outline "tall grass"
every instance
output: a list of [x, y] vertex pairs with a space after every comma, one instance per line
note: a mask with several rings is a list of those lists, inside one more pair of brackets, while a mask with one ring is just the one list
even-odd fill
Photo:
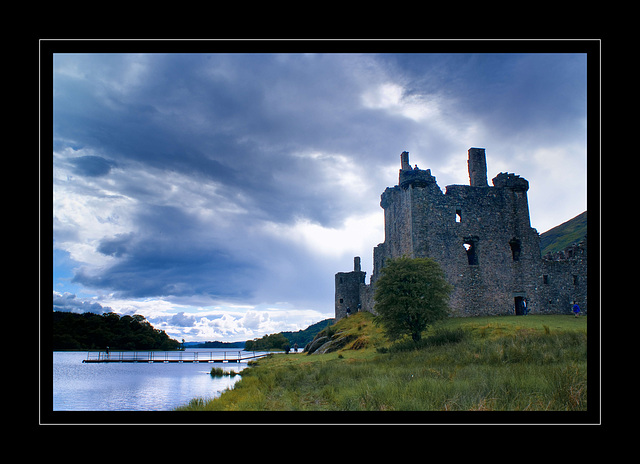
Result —
[[586, 410], [586, 351], [575, 345], [575, 339], [572, 335], [551, 337], [528, 336], [497, 340], [489, 345], [468, 342], [438, 346], [418, 351], [393, 354], [362, 366], [339, 365], [325, 373], [324, 380], [338, 383], [335, 388], [340, 392], [336, 399], [335, 408], [345, 410], [472, 410], [476, 409], [509, 410]]
[[483, 335], [476, 329], [449, 327], [431, 332], [418, 347], [400, 343], [383, 349], [351, 350], [316, 356], [289, 355], [261, 361], [256, 366], [244, 371], [242, 380], [218, 399], [188, 406], [182, 409], [207, 410], [328, 410], [354, 411], [369, 410], [431, 411], [446, 410], [484, 410], [543, 411], [587, 410], [587, 376], [586, 331], [534, 331], [526, 328], [508, 331], [498, 337], [492, 329], [490, 336]]

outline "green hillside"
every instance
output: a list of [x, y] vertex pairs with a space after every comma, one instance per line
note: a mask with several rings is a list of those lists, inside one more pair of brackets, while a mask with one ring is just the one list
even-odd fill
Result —
[[241, 380], [216, 399], [196, 398], [177, 410], [186, 411], [518, 411], [587, 411], [587, 317], [578, 318], [568, 315], [497, 316], [474, 318], [450, 318], [429, 329], [418, 346], [409, 339], [392, 344], [386, 338], [381, 327], [373, 322], [374, 316], [366, 312], [359, 312], [325, 329], [323, 334], [337, 342], [342, 340], [337, 350], [320, 353], [277, 354], [251, 363], [252, 367], [241, 372]]
[[579, 241], [587, 235], [587, 210], [577, 216], [545, 232], [540, 235], [540, 244], [542, 256], [550, 252], [560, 251], [572, 244]]

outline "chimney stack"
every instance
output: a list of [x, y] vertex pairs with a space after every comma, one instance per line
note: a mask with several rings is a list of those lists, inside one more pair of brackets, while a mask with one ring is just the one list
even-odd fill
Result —
[[401, 154], [401, 170], [407, 171], [411, 171], [412, 169], [409, 163], [409, 152], [405, 151], [404, 150]]
[[487, 176], [487, 171], [485, 149], [483, 148], [470, 148], [468, 151], [468, 167], [470, 182], [470, 186], [475, 187], [488, 187]]

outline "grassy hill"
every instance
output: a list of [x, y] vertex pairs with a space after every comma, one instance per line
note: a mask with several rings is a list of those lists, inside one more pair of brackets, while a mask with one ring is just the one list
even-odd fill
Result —
[[583, 237], [587, 235], [587, 210], [577, 216], [545, 232], [540, 235], [540, 244], [542, 255], [543, 256], [550, 252], [560, 251], [573, 243], [580, 241]]
[[257, 361], [252, 367], [241, 372], [242, 379], [230, 390], [213, 400], [195, 399], [178, 410], [201, 411], [207, 410], [282, 411], [317, 410], [359, 411], [364, 410], [389, 411], [440, 411], [461, 410], [544, 411], [587, 410], [586, 318], [558, 315], [553, 316], [450, 318], [427, 332], [419, 349], [406, 342], [390, 344], [370, 313], [362, 312], [341, 320], [326, 330], [332, 338], [346, 338], [347, 342], [336, 351], [319, 354], [279, 354]]

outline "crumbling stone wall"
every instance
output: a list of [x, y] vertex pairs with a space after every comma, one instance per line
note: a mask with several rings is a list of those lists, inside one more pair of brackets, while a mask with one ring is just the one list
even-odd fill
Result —
[[540, 282], [538, 289], [538, 296], [540, 300], [541, 313], [563, 313], [570, 314], [575, 301], [580, 307], [582, 313], [586, 314], [588, 309], [587, 300], [587, 236], [580, 242], [569, 246], [560, 252], [547, 254], [543, 259]]
[[433, 258], [442, 266], [447, 280], [455, 287], [449, 303], [455, 316], [514, 314], [523, 312], [525, 303], [529, 312], [560, 313], [568, 311], [567, 300], [582, 302], [581, 306], [586, 312], [586, 243], [580, 253], [580, 262], [574, 257], [565, 260], [541, 259], [538, 233], [530, 224], [527, 193], [529, 186], [528, 180], [512, 173], [501, 173], [492, 179], [492, 188], [487, 183], [485, 149], [471, 148], [468, 153], [469, 185], [449, 185], [443, 193], [429, 170], [411, 169], [408, 152], [402, 152], [398, 185], [386, 189], [381, 196], [381, 206], [384, 210], [385, 228], [385, 241], [374, 248], [374, 267], [369, 286], [364, 281], [364, 273], [360, 271], [359, 258], [353, 272], [336, 274], [336, 318], [344, 317], [347, 305], [375, 313], [373, 296], [375, 285], [386, 259], [402, 256]]

